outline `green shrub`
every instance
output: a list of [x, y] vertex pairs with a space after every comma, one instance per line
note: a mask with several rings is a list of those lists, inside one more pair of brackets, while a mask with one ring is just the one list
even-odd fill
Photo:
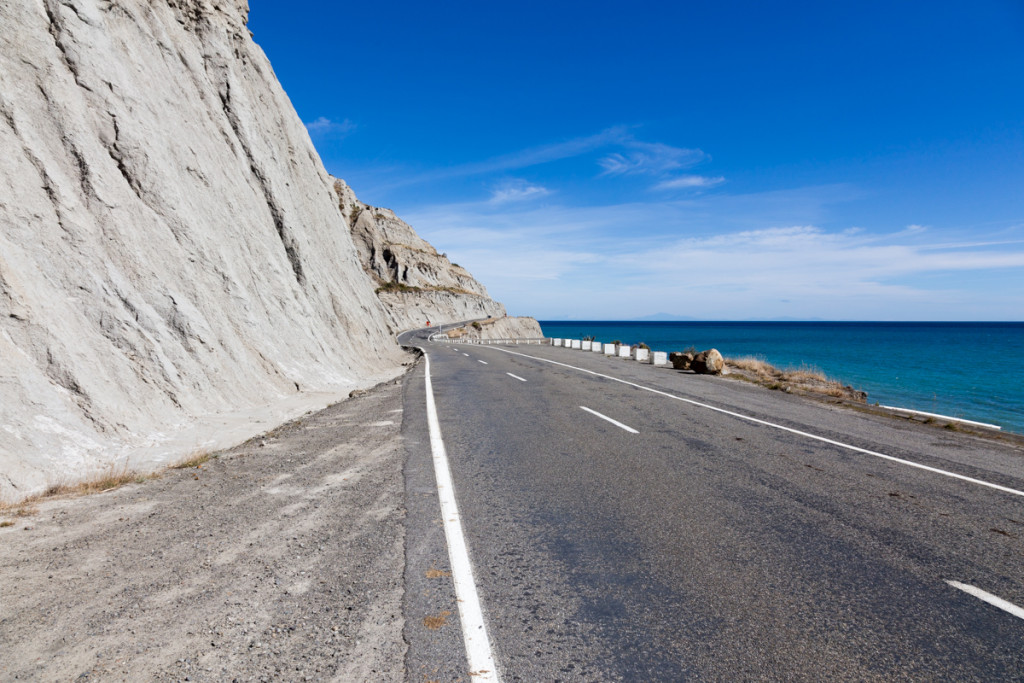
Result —
[[420, 288], [415, 286], [410, 286], [403, 283], [392, 281], [387, 281], [375, 289], [376, 293], [385, 292], [419, 292], [424, 291]]

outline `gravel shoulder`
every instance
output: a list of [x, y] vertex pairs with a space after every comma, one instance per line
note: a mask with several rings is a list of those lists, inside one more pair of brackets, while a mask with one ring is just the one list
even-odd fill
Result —
[[302, 680], [403, 681], [405, 650], [402, 609], [405, 542], [404, 449], [402, 435], [402, 377], [368, 393], [304, 417], [226, 452], [197, 468], [170, 470], [158, 479], [93, 496], [42, 501], [30, 516], [14, 518], [15, 524], [0, 529], [0, 680], [298, 681]]

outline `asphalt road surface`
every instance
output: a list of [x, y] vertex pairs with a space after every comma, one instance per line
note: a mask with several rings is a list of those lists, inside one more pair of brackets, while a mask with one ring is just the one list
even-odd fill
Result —
[[[1024, 680], [1024, 611], [1024, 566], [1024, 451], [1020, 446], [858, 412], [725, 379], [699, 376], [594, 354], [544, 346], [496, 347], [429, 343], [421, 331], [401, 339], [427, 352], [436, 408], [494, 660], [503, 681], [858, 680]], [[425, 404], [424, 363], [407, 379], [404, 394], [408, 520], [406, 615], [407, 668], [412, 680], [470, 680], [431, 466]]]

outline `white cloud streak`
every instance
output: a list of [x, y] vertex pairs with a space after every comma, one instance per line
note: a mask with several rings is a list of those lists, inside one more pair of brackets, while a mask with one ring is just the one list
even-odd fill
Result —
[[659, 190], [684, 189], [701, 189], [713, 187], [725, 182], [725, 178], [721, 176], [713, 177], [694, 175], [685, 175], [679, 177], [667, 179], [656, 184], [652, 189]]
[[[404, 186], [511, 172], [604, 151], [615, 150], [596, 160], [601, 170], [599, 175], [609, 177], [643, 175], [663, 177], [710, 159], [707, 154], [700, 150], [638, 140], [628, 126], [614, 126], [593, 135], [575, 138], [557, 143], [532, 147], [480, 161], [433, 169], [428, 172], [412, 173], [398, 179], [392, 179], [376, 187], [378, 194]], [[707, 188], [720, 183], [719, 179], [709, 178], [701, 187]], [[672, 178], [665, 178], [666, 182], [671, 182]]]
[[[490, 291], [514, 312], [548, 318], [629, 319], [661, 311], [706, 319], [760, 319], [785, 316], [832, 319], [1020, 319], [1024, 313], [1019, 292], [1024, 290], [1024, 239], [987, 245], [983, 235], [948, 235], [940, 244], [934, 230], [897, 230], [879, 234], [859, 229], [829, 230], [812, 224], [780, 226], [751, 218], [783, 200], [770, 194], [592, 207], [553, 207], [510, 211], [485, 204], [450, 205], [408, 216], [425, 237], [486, 281]], [[970, 280], [1000, 277], [1008, 286], [977, 291]], [[813, 207], [813, 199], [796, 190], [784, 196], [799, 199], [791, 208]], [[722, 221], [719, 213], [723, 205], [744, 205], [741, 214]], [[712, 229], [711, 223], [749, 224], [750, 229]], [[821, 188], [826, 197], [835, 189]]]
[[304, 124], [311, 136], [318, 137], [343, 137], [354, 131], [357, 125], [348, 119], [338, 122], [333, 121], [326, 117], [321, 116], [315, 120]]
[[535, 199], [549, 195], [551, 192], [547, 188], [537, 185], [532, 184], [522, 180], [514, 180], [503, 183], [492, 191], [490, 203], [495, 204], [501, 204], [509, 202], [516, 202]]
[[576, 138], [558, 143], [534, 147], [476, 162], [456, 165], [445, 168], [434, 169], [428, 172], [411, 174], [397, 181], [385, 184], [378, 191], [426, 182], [484, 175], [518, 170], [565, 159], [574, 158], [614, 144], [630, 138], [626, 127], [613, 127], [590, 136]]
[[615, 152], [601, 159], [598, 163], [604, 169], [602, 175], [627, 175], [640, 174], [659, 175], [692, 166], [708, 158], [702, 150], [675, 147], [659, 143], [647, 143], [630, 138], [620, 141], [627, 149], [621, 152]]

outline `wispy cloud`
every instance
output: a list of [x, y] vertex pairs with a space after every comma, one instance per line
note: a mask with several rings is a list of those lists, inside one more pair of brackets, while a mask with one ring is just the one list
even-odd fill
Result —
[[332, 120], [326, 117], [321, 116], [315, 120], [304, 124], [311, 136], [320, 137], [344, 137], [356, 129], [357, 125], [348, 119], [338, 122]]
[[493, 204], [501, 204], [509, 202], [515, 202], [539, 198], [551, 194], [550, 190], [542, 186], [532, 184], [524, 180], [515, 179], [506, 181], [494, 189], [490, 201]]
[[697, 175], [685, 175], [664, 180], [656, 184], [652, 189], [659, 190], [682, 189], [701, 189], [713, 187], [724, 182], [725, 178], [721, 176], [713, 177]]
[[[612, 126], [592, 135], [574, 138], [555, 143], [531, 147], [482, 160], [419, 172], [406, 173], [403, 177], [395, 178], [395, 173], [390, 173], [388, 180], [377, 186], [376, 191], [382, 193], [405, 186], [466, 178], [492, 176], [593, 154], [604, 154], [596, 160], [600, 170], [599, 175], [607, 177], [624, 176], [652, 176], [671, 181], [669, 175], [711, 159], [703, 150], [672, 146], [658, 142], [648, 142], [637, 138], [631, 126]], [[710, 182], [703, 187], [708, 187], [718, 183]]]
[[556, 143], [532, 147], [480, 161], [433, 169], [427, 172], [407, 174], [404, 178], [393, 179], [377, 188], [382, 191], [415, 184], [509, 172], [553, 162], [577, 157], [614, 144], [628, 137], [628, 129], [624, 127], [612, 127], [593, 135], [575, 138]]
[[704, 152], [698, 149], [681, 148], [659, 143], [648, 143], [629, 138], [619, 140], [628, 149], [613, 153], [601, 159], [598, 163], [603, 169], [603, 175], [619, 175], [644, 174], [659, 175], [684, 168], [690, 167], [708, 158]]
[[594, 135], [572, 139], [563, 142], [529, 148], [476, 163], [467, 164], [451, 168], [449, 172], [468, 175], [520, 169], [569, 158], [573, 158], [630, 139], [627, 127], [618, 126], [606, 129]]

